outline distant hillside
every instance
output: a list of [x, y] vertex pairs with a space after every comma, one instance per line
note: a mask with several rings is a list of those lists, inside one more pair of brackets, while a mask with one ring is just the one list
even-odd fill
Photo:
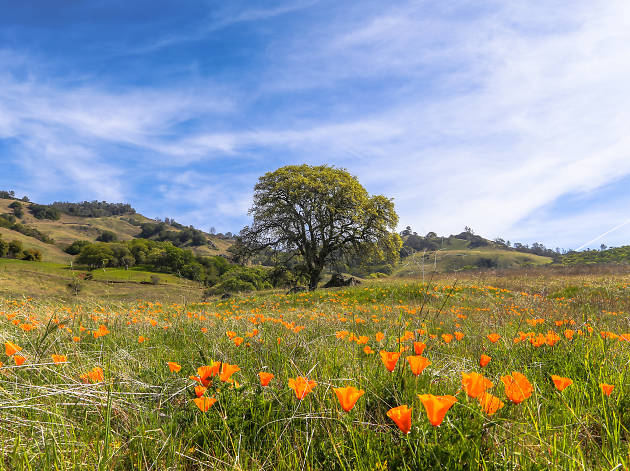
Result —
[[[40, 205], [26, 201], [0, 197], [0, 233], [5, 241], [20, 240], [24, 246], [40, 250], [45, 261], [67, 263], [73, 258], [63, 250], [77, 240], [95, 241], [113, 239], [122, 241], [140, 237], [144, 227], [159, 228], [146, 236], [153, 240], [171, 240], [175, 245], [185, 248], [190, 248], [196, 255], [221, 255], [226, 253], [232, 241], [193, 228], [180, 225], [173, 220], [166, 222], [153, 220], [135, 212], [129, 205], [100, 202], [68, 203], [55, 203], [51, 205]], [[52, 243], [46, 243], [46, 238], [52, 239]], [[13, 221], [12, 226], [6, 220]]]
[[630, 245], [602, 250], [589, 250], [577, 252], [570, 252], [562, 256], [559, 262], [564, 265], [604, 264], [630, 264]]
[[394, 276], [416, 276], [433, 271], [444, 272], [476, 269], [499, 268], [517, 268], [542, 265], [551, 263], [560, 256], [560, 253], [546, 248], [543, 244], [535, 243], [531, 247], [518, 243], [512, 244], [501, 239], [492, 241], [475, 234], [469, 229], [457, 235], [441, 236], [431, 232], [425, 236], [421, 236], [413, 232], [409, 226], [401, 234], [403, 241], [403, 247], [401, 251], [401, 263], [394, 271]]

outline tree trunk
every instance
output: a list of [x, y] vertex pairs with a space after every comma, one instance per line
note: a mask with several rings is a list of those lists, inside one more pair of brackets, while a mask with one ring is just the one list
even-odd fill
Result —
[[309, 291], [312, 291], [316, 289], [320, 280], [321, 277], [322, 267], [313, 267], [309, 272]]

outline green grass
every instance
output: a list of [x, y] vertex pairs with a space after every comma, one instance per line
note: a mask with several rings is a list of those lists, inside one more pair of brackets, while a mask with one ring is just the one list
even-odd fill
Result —
[[[324, 290], [287, 296], [275, 293], [204, 303], [186, 303], [164, 299], [162, 303], [115, 301], [102, 296], [65, 302], [46, 299], [0, 301], [0, 339], [18, 344], [28, 361], [20, 368], [0, 352], [0, 407], [2, 411], [0, 468], [13, 470], [34, 469], [188, 469], [378, 469], [627, 469], [630, 464], [630, 342], [603, 338], [598, 332], [630, 333], [630, 276], [611, 277], [505, 278], [481, 285], [476, 279], [442, 280], [434, 287], [411, 282], [382, 281], [352, 289]], [[219, 400], [204, 414], [192, 402], [195, 370], [213, 360], [240, 365], [233, 377], [238, 385], [215, 380], [206, 393]], [[404, 358], [413, 348], [410, 339], [401, 344], [412, 349], [404, 353], [391, 374], [379, 360], [378, 350], [398, 351], [401, 335], [419, 329], [427, 332], [414, 334], [428, 345], [424, 354], [432, 363], [419, 377], [412, 376]], [[491, 391], [506, 405], [491, 417], [461, 390], [462, 372], [481, 372], [495, 384]], [[459, 398], [439, 427], [430, 426], [417, 393], [452, 394]], [[533, 394], [521, 404], [509, 403], [500, 378], [514, 371], [522, 372], [534, 386]], [[366, 391], [349, 414], [341, 409], [331, 388], [349, 384]], [[413, 407], [411, 434], [403, 436], [386, 414], [390, 408], [403, 404]], [[513, 342], [520, 332], [546, 333], [551, 330], [562, 338], [553, 346], [534, 347], [527, 341]], [[301, 402], [287, 386], [288, 379], [304, 375], [318, 384]], [[105, 371], [104, 383], [83, 384], [79, 376], [98, 365]], [[550, 380], [551, 373], [570, 377], [575, 382], [560, 394]], [[349, 333], [368, 337], [375, 354], [365, 355], [363, 346], [348, 340]], [[259, 386], [257, 372], [270, 371], [276, 375], [267, 389]], [[68, 354], [68, 364], [55, 366], [50, 360], [50, 353]], [[41, 321], [37, 329], [25, 332], [12, 322]], [[463, 340], [444, 343], [441, 333], [463, 332]], [[599, 391], [599, 382], [616, 384], [612, 396], [606, 397]], [[96, 339], [90, 332], [105, 324], [111, 333]], [[481, 352], [493, 357], [485, 370], [477, 365]], [[238, 347], [225, 333], [232, 330], [246, 341]], [[574, 297], [542, 295], [543, 286]], [[165, 363], [175, 361], [183, 367], [179, 373], [171, 373]], [[562, 334], [568, 328], [585, 333], [569, 340]], [[496, 331], [502, 338], [493, 345], [485, 336]], [[381, 343], [374, 338], [380, 330], [385, 336]], [[335, 333], [349, 331], [344, 340]], [[138, 343], [140, 334], [149, 340]], [[532, 319], [544, 320], [531, 326]]]

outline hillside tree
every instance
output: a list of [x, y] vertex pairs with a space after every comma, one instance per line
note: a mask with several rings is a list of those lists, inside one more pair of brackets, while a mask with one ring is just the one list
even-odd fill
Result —
[[299, 165], [283, 167], [261, 176], [254, 188], [253, 205], [249, 212], [253, 217], [253, 223], [241, 231], [237, 243], [243, 253], [248, 255], [271, 249], [284, 256], [284, 264], [297, 257], [300, 262], [298, 266], [301, 273], [308, 281], [309, 290], [315, 289], [326, 266], [345, 257], [397, 259], [402, 242], [395, 230], [398, 220], [392, 200], [382, 195], [370, 196], [356, 178], [343, 169], [326, 166]]

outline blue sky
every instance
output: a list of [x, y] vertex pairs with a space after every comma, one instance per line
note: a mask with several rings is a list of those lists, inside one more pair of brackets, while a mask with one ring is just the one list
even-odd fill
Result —
[[[349, 169], [371, 193], [393, 196], [402, 226], [410, 225], [418, 232], [459, 233], [467, 225], [483, 236], [569, 248], [630, 244], [630, 55], [630, 4], [626, 0], [544, 1], [516, 2], [494, 1], [239, 1], [131, 2], [70, 0], [17, 2], [0, 0], [0, 187], [41, 202], [101, 199], [128, 202], [148, 217], [168, 217], [205, 229], [236, 232], [247, 223], [252, 189], [259, 175], [287, 164], [329, 164]], [[620, 225], [601, 239], [592, 239]]]

